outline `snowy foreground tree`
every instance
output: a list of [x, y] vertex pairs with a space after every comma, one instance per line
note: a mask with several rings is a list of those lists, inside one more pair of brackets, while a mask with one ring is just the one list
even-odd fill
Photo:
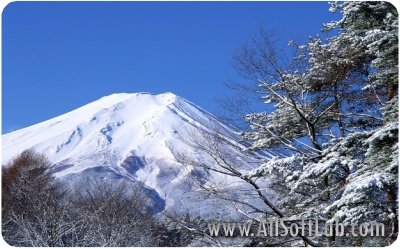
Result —
[[[302, 219], [318, 219], [324, 223], [336, 221], [342, 222], [347, 232], [353, 224], [361, 226], [364, 222], [381, 223], [385, 226], [385, 236], [362, 236], [342, 237], [332, 234], [321, 236], [276, 237], [260, 240], [256, 238], [230, 242], [236, 245], [300, 245], [323, 246], [381, 246], [390, 244], [396, 239], [398, 232], [398, 47], [398, 15], [396, 9], [388, 2], [342, 2], [331, 4], [331, 11], [342, 13], [341, 20], [323, 25], [329, 38], [311, 37], [306, 45], [299, 45], [290, 41], [288, 49], [282, 54], [269, 34], [263, 31], [243, 46], [235, 58], [236, 68], [253, 86], [237, 89], [253, 90], [262, 97], [267, 106], [267, 111], [260, 113], [250, 113], [244, 116], [250, 127], [241, 133], [242, 142], [238, 145], [226, 140], [215, 131], [193, 134], [186, 142], [190, 147], [207, 152], [210, 157], [201, 161], [175, 151], [177, 159], [186, 165], [216, 172], [240, 183], [242, 194], [234, 194], [226, 184], [216, 179], [214, 184], [203, 185], [199, 182], [199, 190], [213, 197], [230, 201], [243, 220], [254, 220], [273, 217], [286, 218], [288, 226]], [[254, 165], [254, 169], [248, 170], [243, 163], [226, 150], [229, 144], [241, 150]], [[224, 244], [226, 238], [219, 238], [218, 244]]]
[[[340, 246], [387, 245], [396, 238], [398, 213], [397, 191], [398, 187], [398, 122], [397, 117], [392, 117], [383, 127], [370, 131], [352, 133], [343, 138], [335, 139], [324, 145], [325, 148], [317, 160], [311, 160], [303, 155], [296, 154], [285, 158], [275, 158], [267, 162], [247, 175], [250, 179], [264, 177], [272, 180], [271, 188], [275, 189], [279, 188], [282, 194], [287, 193], [275, 205], [283, 208], [287, 214], [293, 217], [304, 217], [311, 218], [316, 215], [330, 221], [338, 220], [348, 227], [353, 224], [360, 225], [367, 222], [378, 222], [386, 225], [387, 232], [386, 237], [367, 237], [350, 240], [346, 238], [337, 238], [329, 243]], [[393, 98], [387, 112], [397, 112], [397, 98]]]

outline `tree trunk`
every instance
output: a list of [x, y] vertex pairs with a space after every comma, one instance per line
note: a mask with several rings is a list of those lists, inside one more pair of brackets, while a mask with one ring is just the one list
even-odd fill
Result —
[[345, 137], [345, 129], [341, 114], [340, 108], [340, 104], [339, 97], [338, 88], [337, 84], [334, 84], [334, 99], [336, 111], [336, 116], [339, 128], [340, 133], [340, 137]]
[[317, 137], [314, 125], [307, 122], [306, 124], [308, 129], [309, 137], [313, 146], [317, 151], [318, 149], [318, 155], [320, 155], [322, 151], [322, 147], [320, 145], [317, 141]]
[[391, 83], [388, 87], [387, 97], [387, 101], [389, 101], [395, 96], [397, 88], [396, 90], [396, 87], [392, 84]]

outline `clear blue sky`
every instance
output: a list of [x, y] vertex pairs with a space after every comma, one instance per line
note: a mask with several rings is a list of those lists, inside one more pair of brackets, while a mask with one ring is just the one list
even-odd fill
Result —
[[173, 2], [169, 3], [155, 2], [95, 2], [16, 2], [8, 5], [2, 13], [3, 32], [2, 125], [2, 132], [5, 133], [37, 123], [64, 113], [107, 95], [118, 92], [144, 92], [160, 93], [169, 91], [181, 96], [212, 112], [218, 112], [218, 106], [215, 99], [229, 92], [223, 84], [228, 79], [238, 79], [232, 67], [232, 57], [237, 47], [256, 32], [258, 25], [262, 24], [267, 30], [273, 29], [282, 41], [305, 38], [320, 32], [323, 23], [337, 18], [328, 11], [328, 2]]

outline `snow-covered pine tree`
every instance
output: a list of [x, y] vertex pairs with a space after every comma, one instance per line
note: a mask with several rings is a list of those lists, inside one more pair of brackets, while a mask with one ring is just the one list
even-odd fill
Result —
[[324, 101], [334, 106], [326, 115], [332, 125], [331, 128], [336, 132], [330, 132], [331, 138], [338, 137], [344, 137], [353, 131], [362, 130], [367, 130], [381, 125], [381, 102], [374, 88], [367, 88], [370, 84], [368, 78], [369, 73], [368, 69], [369, 63], [365, 51], [355, 50], [351, 45], [352, 43], [339, 35], [340, 39], [337, 37], [330, 38], [325, 42], [319, 37], [310, 39], [307, 45], [308, 68], [305, 74], [305, 78], [309, 87], [313, 90], [313, 94], [320, 94], [325, 96]]
[[[346, 224], [360, 224], [367, 221], [378, 222], [397, 228], [398, 144], [398, 105], [397, 90], [389, 89], [397, 84], [397, 54], [391, 53], [397, 50], [397, 13], [386, 3], [345, 2], [331, 5], [342, 10], [343, 17], [340, 21], [327, 24], [326, 29], [331, 30], [336, 28], [336, 32], [329, 33], [329, 39], [311, 38], [307, 44], [299, 46], [291, 43], [294, 53], [280, 53], [269, 35], [263, 31], [244, 46], [236, 58], [236, 69], [258, 87], [258, 91], [267, 105], [265, 112], [247, 114], [250, 129], [242, 132], [243, 144], [248, 147], [242, 152], [248, 154], [258, 150], [256, 163], [261, 165], [254, 170], [243, 169], [236, 158], [231, 158], [228, 151], [219, 146], [218, 131], [209, 137], [205, 134], [192, 135], [187, 145], [207, 152], [211, 157], [210, 164], [188, 157], [176, 156], [182, 163], [202, 168], [243, 181], [253, 188], [234, 198], [217, 185], [209, 185], [205, 190], [217, 198], [232, 201], [237, 212], [250, 219], [256, 214], [271, 217], [283, 217], [295, 220], [301, 218], [318, 218], [325, 221], [337, 219]], [[331, 245], [335, 246], [356, 245], [387, 245], [398, 234], [396, 229], [392, 235], [386, 233], [386, 237], [345, 238], [329, 237], [300, 238], [306, 245]], [[365, 26], [357, 20], [370, 17], [371, 25]], [[259, 162], [261, 154], [270, 156], [263, 162]], [[376, 31], [381, 35], [373, 35]]]
[[280, 53], [271, 38], [263, 31], [243, 48], [236, 58], [236, 65], [239, 72], [260, 86], [259, 90], [266, 103], [270, 104], [267, 111], [262, 113], [251, 113], [246, 116], [252, 131], [244, 133], [244, 138], [253, 142], [253, 149], [275, 149], [311, 155], [321, 152], [321, 144], [337, 137], [343, 137], [355, 131], [372, 129], [382, 124], [381, 107], [396, 94], [398, 75], [397, 62], [398, 44], [397, 31], [398, 27], [397, 12], [391, 4], [383, 2], [346, 2], [331, 4], [331, 11], [341, 10], [343, 16], [341, 20], [325, 24], [325, 31], [338, 31], [327, 39], [311, 38], [307, 45], [296, 46], [291, 42], [295, 50], [294, 57]]
[[[340, 238], [335, 241], [333, 245], [378, 245], [385, 245], [396, 236], [397, 232], [398, 208], [397, 200], [398, 192], [398, 118], [393, 114], [398, 112], [398, 100], [396, 96], [385, 109], [385, 115], [386, 125], [373, 131], [356, 132], [344, 138], [336, 139], [325, 145], [319, 161], [315, 162], [297, 154], [284, 158], [275, 158], [265, 163], [259, 168], [249, 173], [246, 177], [257, 178], [264, 176], [271, 180], [271, 187], [278, 193], [285, 194], [276, 205], [293, 218], [306, 217], [312, 218], [319, 217], [323, 219], [332, 221], [336, 219], [347, 225], [355, 224], [360, 225], [365, 222], [380, 222], [386, 225], [386, 238], [367, 237], [363, 238], [346, 239]], [[389, 238], [392, 227], [394, 234]]]
[[341, 11], [342, 17], [339, 21], [331, 22], [325, 25], [325, 30], [338, 29], [339, 35], [334, 38], [335, 42], [343, 44], [351, 48], [355, 54], [364, 54], [364, 59], [366, 59], [371, 63], [370, 74], [370, 87], [379, 90], [383, 89], [386, 93], [386, 99], [390, 100], [397, 94], [398, 78], [398, 14], [396, 9], [391, 3], [382, 1], [367, 1], [363, 2], [345, 1], [343, 2], [334, 2], [330, 3], [331, 6], [330, 11], [335, 12]]
[[241, 74], [245, 75], [255, 83], [259, 85], [259, 92], [269, 106], [268, 111], [260, 113], [250, 113], [246, 117], [252, 131], [243, 133], [243, 137], [253, 143], [252, 149], [273, 149], [282, 153], [300, 153], [312, 156], [318, 155], [321, 151], [321, 139], [332, 136], [329, 132], [331, 126], [330, 121], [334, 118], [329, 118], [335, 106], [330, 100], [328, 95], [317, 91], [311, 87], [306, 73], [308, 60], [304, 55], [304, 46], [294, 46], [294, 55], [288, 58], [288, 54], [280, 54], [269, 36], [266, 32], [261, 31], [259, 36], [243, 47], [236, 57], [236, 68]]
[[[336, 29], [337, 33], [325, 40], [318, 38], [310, 38], [308, 45], [296, 46], [299, 52], [293, 59], [307, 61], [298, 68], [287, 67], [276, 71], [275, 77], [264, 77], [265, 72], [264, 65], [279, 65], [275, 62], [276, 56], [265, 56], [273, 53], [257, 53], [258, 49], [248, 49], [245, 54], [251, 63], [245, 64], [246, 60], [241, 60], [243, 72], [249, 72], [254, 79], [260, 82], [260, 90], [267, 103], [272, 103], [267, 112], [248, 114], [247, 119], [250, 123], [251, 131], [243, 133], [243, 137], [253, 143], [251, 149], [287, 149], [292, 153], [288, 156], [279, 156], [268, 160], [260, 167], [248, 173], [245, 177], [257, 179], [264, 176], [270, 180], [272, 189], [282, 197], [275, 205], [292, 218], [301, 217], [318, 217], [328, 220], [338, 219], [346, 224], [359, 224], [369, 221], [382, 222], [390, 228], [394, 227], [394, 233], [385, 238], [330, 238], [329, 245], [386, 245], [397, 236], [398, 156], [398, 99], [397, 95], [398, 77], [398, 14], [391, 4], [384, 2], [344, 2], [331, 4], [331, 11], [341, 10], [343, 15], [342, 19], [325, 25], [326, 30]], [[313, 141], [307, 120], [314, 124], [316, 139]], [[304, 149], [309, 145], [320, 151], [316, 156]], [[322, 121], [312, 122], [318, 117]], [[294, 144], [306, 141], [305, 144]], [[268, 49], [273, 47], [265, 44]], [[314, 146], [315, 141], [320, 147]]]

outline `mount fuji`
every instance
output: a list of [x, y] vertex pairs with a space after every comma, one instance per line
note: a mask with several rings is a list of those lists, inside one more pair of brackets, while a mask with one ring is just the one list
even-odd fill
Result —
[[212, 199], [197, 191], [195, 185], [192, 180], [193, 176], [199, 177], [213, 172], [200, 171], [176, 161], [171, 149], [184, 150], [194, 157], [201, 158], [203, 152], [195, 151], [182, 142], [182, 137], [190, 136], [188, 128], [196, 130], [209, 131], [216, 129], [229, 140], [235, 142], [235, 131], [222, 123], [213, 115], [184, 99], [171, 93], [158, 94], [140, 93], [120, 93], [107, 96], [65, 114], [29, 127], [6, 134], [2, 136], [2, 161], [3, 167], [22, 151], [29, 149], [45, 154], [52, 163], [51, 172], [56, 178], [73, 187], [76, 184], [99, 178], [114, 184], [120, 181], [127, 181], [140, 186], [146, 191], [153, 201], [153, 208], [156, 213], [171, 210], [183, 213], [192, 213], [211, 216], [232, 213], [232, 209], [222, 201]]

